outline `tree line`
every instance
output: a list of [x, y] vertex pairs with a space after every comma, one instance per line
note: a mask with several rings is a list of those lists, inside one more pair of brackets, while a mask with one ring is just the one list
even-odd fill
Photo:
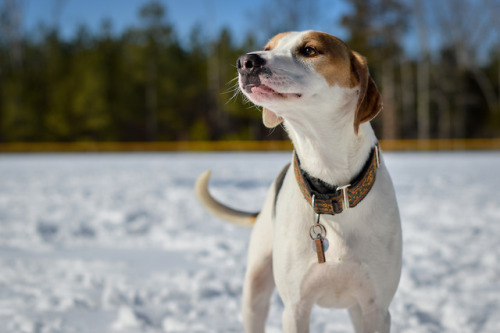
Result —
[[[62, 38], [57, 28], [42, 26], [32, 35], [23, 34], [18, 0], [3, 0], [0, 9], [0, 106], [0, 142], [73, 141], [164, 141], [176, 140], [279, 139], [287, 137], [281, 130], [269, 131], [262, 126], [259, 113], [237, 93], [235, 60], [245, 52], [261, 48], [265, 37], [250, 33], [238, 43], [229, 29], [222, 29], [216, 38], [207, 39], [202, 24], [193, 28], [188, 41], [180, 41], [174, 26], [168, 20], [167, 7], [156, 0], [139, 9], [140, 24], [118, 34], [112, 33], [112, 22], [104, 21], [96, 33], [82, 25], [72, 39]], [[483, 0], [489, 7], [479, 7], [466, 0], [346, 0], [353, 9], [341, 17], [340, 25], [348, 32], [347, 44], [367, 57], [371, 71], [384, 97], [384, 110], [373, 124], [382, 138], [451, 138], [492, 137], [500, 135], [500, 37], [492, 26], [496, 20], [494, 9], [498, 1]], [[266, 15], [259, 15], [267, 37], [278, 31], [305, 29], [310, 21], [322, 16], [320, 9], [312, 5], [315, 1], [295, 0], [287, 6], [280, 0], [269, 1], [266, 6], [280, 6], [282, 15], [279, 20], [266, 20]], [[416, 52], [404, 48], [404, 41], [413, 30]], [[434, 34], [441, 36], [436, 42]], [[453, 18], [447, 14], [454, 11]]]

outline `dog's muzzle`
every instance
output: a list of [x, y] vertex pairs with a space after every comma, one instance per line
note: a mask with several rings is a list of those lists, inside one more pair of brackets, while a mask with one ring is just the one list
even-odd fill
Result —
[[251, 93], [252, 86], [253, 87], [261, 85], [260, 75], [263, 74], [270, 76], [271, 72], [265, 66], [266, 60], [257, 54], [251, 53], [240, 56], [237, 61], [237, 69], [240, 76], [240, 81], [242, 88], [249, 93]]

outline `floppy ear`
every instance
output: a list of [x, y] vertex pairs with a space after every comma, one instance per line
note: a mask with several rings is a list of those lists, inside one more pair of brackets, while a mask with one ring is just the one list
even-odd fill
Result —
[[273, 128], [277, 126], [283, 121], [283, 117], [278, 116], [273, 112], [267, 108], [263, 108], [263, 122], [265, 126], [269, 128]]
[[360, 124], [372, 120], [382, 110], [382, 101], [381, 96], [374, 81], [370, 76], [368, 67], [365, 58], [356, 52], [352, 51], [353, 56], [351, 60], [354, 69], [358, 76], [360, 84], [360, 87], [357, 106], [354, 121], [354, 131], [357, 136]]

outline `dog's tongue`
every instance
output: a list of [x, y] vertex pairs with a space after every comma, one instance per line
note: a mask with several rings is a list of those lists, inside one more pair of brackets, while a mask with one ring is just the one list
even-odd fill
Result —
[[264, 85], [258, 85], [260, 86], [255, 86], [251, 88], [251, 92], [254, 93], [260, 92], [261, 93], [275, 93], [275, 91], [269, 87], [268, 87]]

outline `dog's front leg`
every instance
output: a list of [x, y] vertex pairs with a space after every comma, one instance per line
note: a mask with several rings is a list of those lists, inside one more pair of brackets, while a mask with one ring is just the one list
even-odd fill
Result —
[[243, 294], [243, 317], [245, 332], [250, 333], [263, 333], [265, 330], [265, 325], [270, 305], [270, 298], [275, 286], [272, 268], [273, 223], [264, 209], [261, 214], [254, 227], [250, 241], [247, 266]]
[[365, 311], [357, 304], [349, 309], [349, 314], [356, 333], [389, 333], [390, 331], [391, 318], [388, 310], [375, 307], [369, 310], [365, 308]]
[[364, 333], [389, 333], [390, 331], [391, 318], [389, 312], [385, 309], [377, 309], [371, 312], [363, 314]]
[[245, 332], [250, 333], [263, 333], [265, 330], [265, 325], [269, 310], [270, 304], [270, 297], [274, 289], [274, 282], [272, 274], [272, 262], [271, 255], [268, 255], [260, 265], [251, 267], [247, 269], [243, 293], [243, 316]]
[[309, 332], [310, 318], [311, 313], [313, 304], [309, 303], [302, 303], [291, 306], [285, 304], [285, 309], [283, 313], [282, 321], [283, 331], [285, 333], [305, 333]]

